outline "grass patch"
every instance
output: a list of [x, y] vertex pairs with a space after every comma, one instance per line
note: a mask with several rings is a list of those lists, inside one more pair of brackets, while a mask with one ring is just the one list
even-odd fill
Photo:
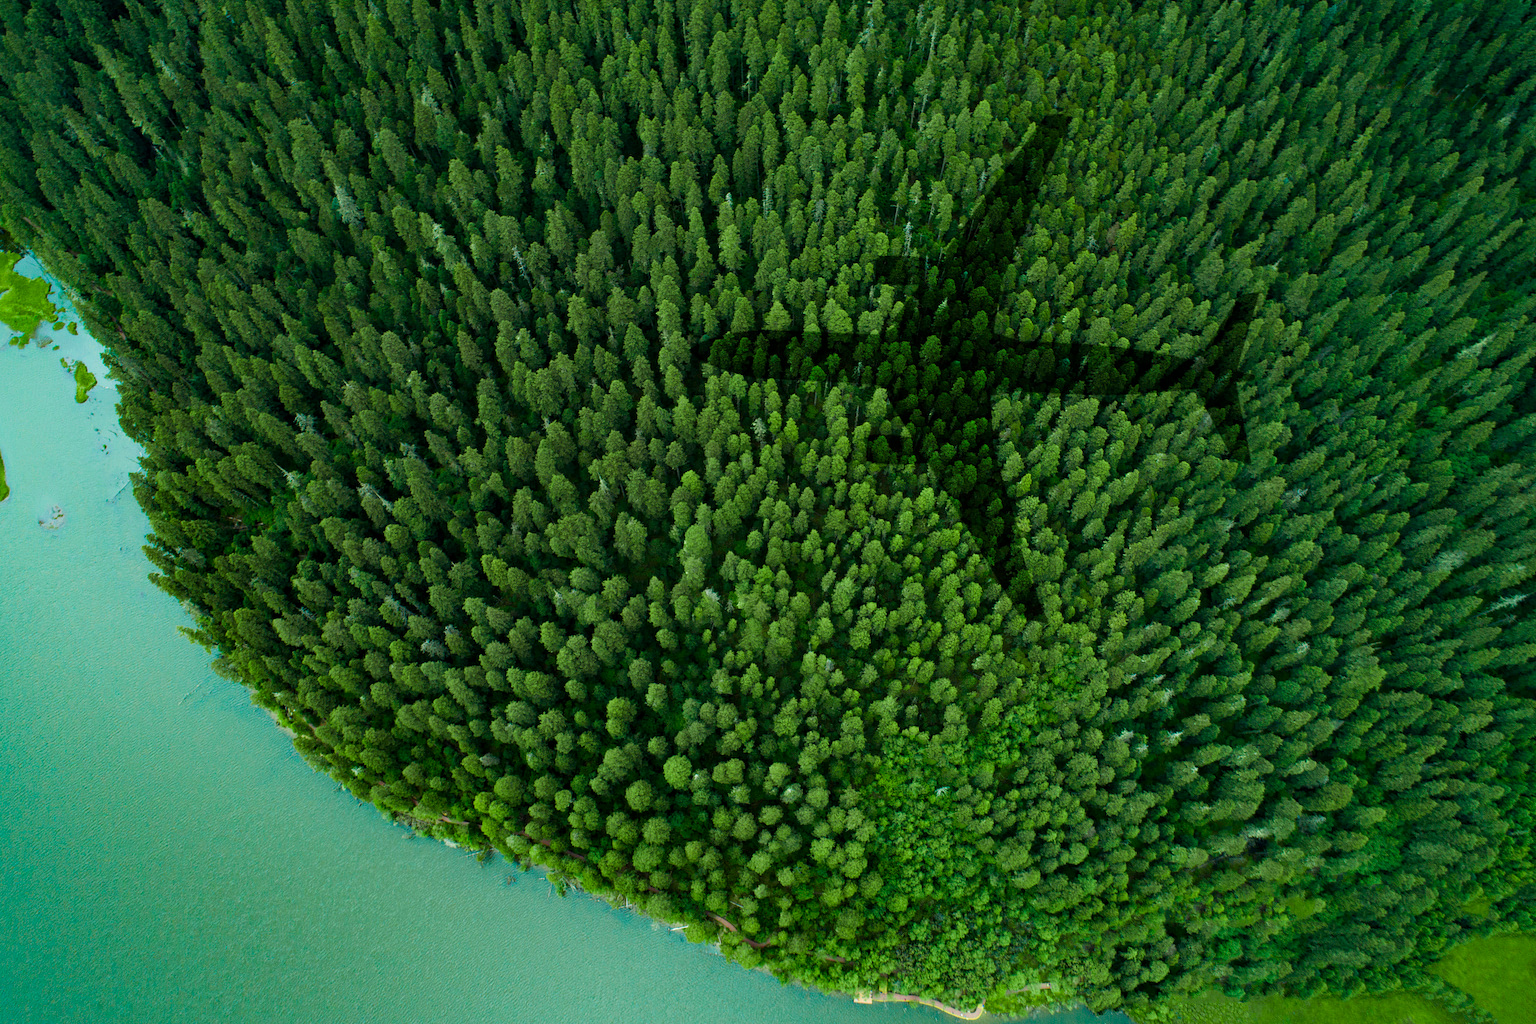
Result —
[[1180, 1024], [1466, 1024], [1461, 1018], [1440, 1004], [1416, 993], [1397, 992], [1379, 995], [1364, 995], [1346, 1000], [1333, 997], [1302, 999], [1272, 996], [1244, 1002], [1218, 993], [1171, 1001], [1169, 1005]]
[[[1272, 996], [1243, 1001], [1217, 993], [1168, 1000], [1164, 1005], [1172, 1012], [1175, 1024], [1467, 1024], [1459, 1014], [1439, 1002], [1413, 992], [1398, 992], [1347, 999], [1325, 996], [1303, 999]], [[1430, 970], [1472, 997], [1477, 1006], [1495, 1016], [1501, 1024], [1536, 1024], [1536, 934], [1512, 934], [1470, 940], [1456, 945]]]
[[1514, 934], [1475, 939], [1454, 946], [1431, 971], [1470, 995], [1479, 1006], [1496, 1016], [1501, 1024], [1536, 1024], [1536, 934]]
[[1470, 916], [1480, 918], [1488, 917], [1492, 907], [1492, 902], [1487, 896], [1482, 896], [1467, 902], [1463, 905], [1463, 911]]
[[1010, 993], [1002, 988], [985, 997], [985, 1010], [991, 1014], [1012, 1016], [1023, 1015], [1033, 1008], [1049, 1006], [1054, 1002], [1058, 1002], [1063, 998], [1060, 994], [1047, 991]]
[[1254, 1002], [1255, 1024], [1465, 1024], [1461, 1017], [1443, 1005], [1417, 993], [1395, 992], [1378, 995], [1364, 995], [1347, 1000], [1334, 997], [1318, 997], [1307, 999], [1269, 997]]
[[1285, 901], [1283, 905], [1290, 913], [1294, 920], [1300, 920], [1309, 917], [1323, 909], [1326, 905], [1326, 900], [1304, 896], [1295, 896]]

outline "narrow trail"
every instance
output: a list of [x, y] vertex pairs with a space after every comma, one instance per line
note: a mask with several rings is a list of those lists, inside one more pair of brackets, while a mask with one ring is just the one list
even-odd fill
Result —
[[[858, 993], [855, 997], [855, 1003], [868, 1004], [883, 1002], [910, 1002], [930, 1007], [961, 1020], [977, 1020], [986, 1013], [985, 1000], [973, 1010], [963, 1010], [926, 997], [895, 993], [873, 993], [867, 991]], [[1009, 995], [1027, 992], [1048, 991], [1051, 987], [1049, 983], [1040, 983], [1020, 989], [1008, 990]]]

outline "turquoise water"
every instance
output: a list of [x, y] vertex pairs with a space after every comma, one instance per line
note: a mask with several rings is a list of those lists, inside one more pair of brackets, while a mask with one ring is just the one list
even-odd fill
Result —
[[[312, 770], [243, 689], [212, 674], [206, 653], [176, 632], [189, 616], [146, 578], [152, 567], [141, 551], [148, 522], [124, 484], [141, 451], [116, 427], [115, 394], [95, 341], [42, 325], [50, 348], [0, 349], [0, 445], [13, 495], [0, 506], [0, 1024], [98, 1024], [434, 1022], [520, 1024], [777, 1024], [953, 1020], [927, 1008], [891, 1004], [861, 1006], [749, 972], [645, 919], [577, 894], [561, 900], [538, 872], [522, 874], [498, 859], [485, 866], [439, 843], [413, 838]], [[83, 360], [102, 382], [80, 406], [60, 356]], [[1080, 1010], [1039, 1019], [1055, 1024], [1090, 1024], [1094, 1015]], [[57, 532], [37, 525], [55, 503], [67, 517]], [[30, 256], [16, 271], [43, 276]]]

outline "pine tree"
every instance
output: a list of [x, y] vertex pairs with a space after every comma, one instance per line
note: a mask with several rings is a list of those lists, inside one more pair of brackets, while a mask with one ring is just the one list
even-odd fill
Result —
[[[10, 231], [74, 280], [87, 327], [112, 337], [125, 428], [144, 444], [156, 583], [202, 610], [195, 638], [301, 732], [304, 756], [392, 814], [649, 902], [727, 952], [815, 984], [981, 999], [1021, 958], [1101, 1010], [1175, 988], [1382, 987], [1463, 926], [1448, 908], [1478, 885], [1510, 921], [1518, 889], [1530, 670], [1518, 331], [1531, 250], [1517, 232], [1521, 150], [1502, 141], [1530, 77], [1509, 62], [1518, 27], [1426, 8], [1366, 39], [1332, 30], [1339, 11], [1129, 12], [1106, 52], [1102, 25], [1001, 13], [769, 3], [737, 20], [695, 3], [660, 33], [635, 11], [445, 11], [398, 2], [335, 37], [268, 19], [250, 40], [204, 25], [205, 84], [151, 45], [86, 46], [78, 19], [13, 26], [3, 182]], [[1197, 352], [1255, 289], [1244, 464], [1193, 395], [1115, 392], [1098, 364], [1057, 396], [978, 381], [959, 354], [998, 342], [1050, 372], [1044, 340]], [[1124, 131], [1067, 129], [1025, 204], [962, 244], [1031, 124], [1087, 111]], [[872, 346], [920, 305], [878, 262], [896, 251], [936, 282], [947, 250], [971, 272], [917, 344]], [[772, 372], [694, 348], [700, 338], [758, 344], [758, 321], [815, 354]], [[1019, 560], [1006, 595], [980, 552], [1016, 522]], [[1479, 815], [1441, 830], [1440, 781]], [[228, 161], [193, 165], [192, 123]], [[1172, 898], [1190, 912], [1170, 934], [1157, 909]], [[453, 23], [460, 70], [436, 66]], [[388, 729], [448, 747], [398, 748]], [[283, 92], [252, 101], [262, 75]]]

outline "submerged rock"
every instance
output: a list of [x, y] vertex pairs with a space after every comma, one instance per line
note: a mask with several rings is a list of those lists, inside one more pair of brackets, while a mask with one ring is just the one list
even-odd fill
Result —
[[37, 519], [39, 526], [45, 529], [56, 530], [64, 525], [65, 519], [64, 510], [56, 504], [51, 507], [49, 513]]

